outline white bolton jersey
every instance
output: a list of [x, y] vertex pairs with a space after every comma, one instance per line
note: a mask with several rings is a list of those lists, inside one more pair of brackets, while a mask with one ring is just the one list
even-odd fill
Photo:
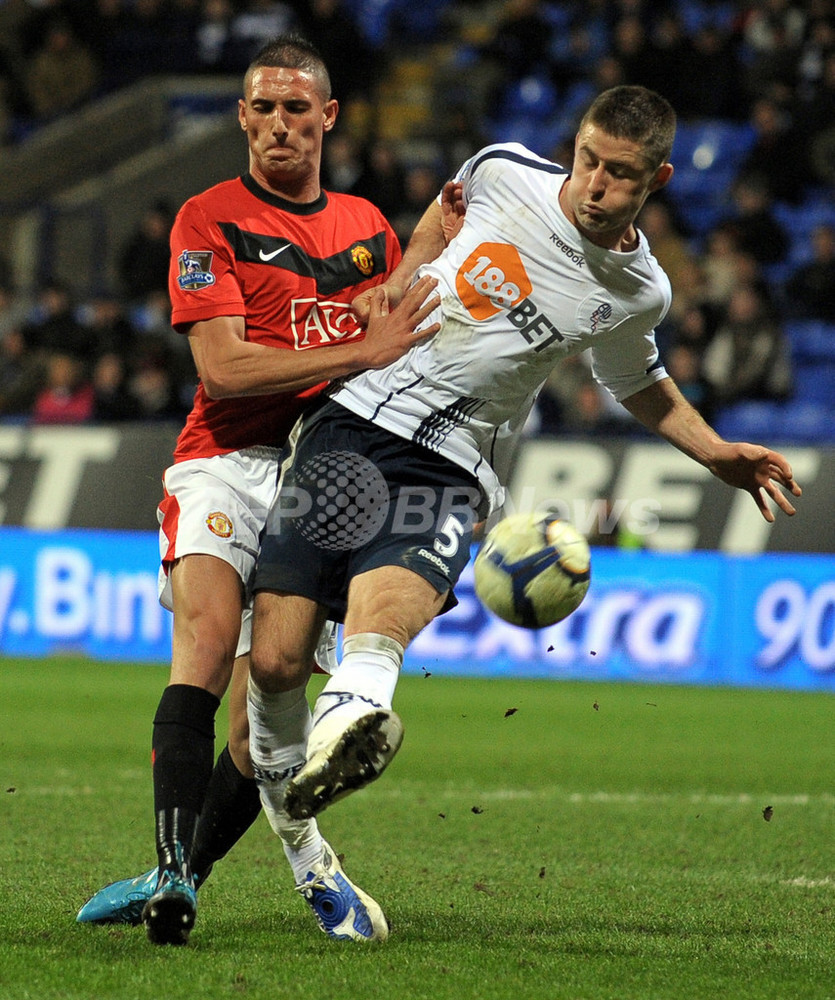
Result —
[[668, 279], [651, 254], [642, 233], [636, 250], [626, 253], [605, 250], [586, 240], [563, 214], [557, 198], [568, 171], [513, 142], [487, 146], [466, 162], [456, 177], [463, 182], [466, 216], [460, 233], [437, 259], [419, 268], [415, 279], [427, 273], [437, 278], [441, 303], [424, 325], [440, 321], [440, 332], [385, 369], [360, 373], [333, 387], [332, 394], [339, 403], [394, 433], [439, 452], [478, 478], [492, 509], [504, 502], [500, 481], [510, 459], [500, 453], [513, 444], [544, 381], [561, 358], [591, 348], [593, 375], [620, 401], [666, 376], [655, 345], [654, 328], [670, 307], [671, 293]]

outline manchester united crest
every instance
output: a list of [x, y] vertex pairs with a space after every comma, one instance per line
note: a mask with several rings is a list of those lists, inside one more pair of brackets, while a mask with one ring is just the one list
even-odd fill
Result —
[[209, 530], [216, 535], [222, 538], [229, 538], [233, 535], [234, 529], [231, 520], [227, 514], [221, 511], [213, 511], [206, 516], [206, 525]]
[[351, 253], [351, 257], [353, 262], [360, 272], [366, 277], [372, 274], [374, 266], [373, 254], [365, 245], [360, 244], [352, 248]]

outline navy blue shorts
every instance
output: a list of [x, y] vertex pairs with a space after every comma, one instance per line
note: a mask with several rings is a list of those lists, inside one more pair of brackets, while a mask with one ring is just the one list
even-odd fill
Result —
[[379, 427], [332, 400], [324, 400], [307, 413], [283, 467], [278, 497], [268, 517], [256, 570], [254, 587], [304, 596], [327, 607], [330, 618], [344, 621], [349, 580], [365, 571], [389, 565], [406, 567], [429, 581], [439, 593], [450, 592], [446, 610], [456, 603], [451, 591], [468, 560], [481, 495], [477, 480], [448, 459]]

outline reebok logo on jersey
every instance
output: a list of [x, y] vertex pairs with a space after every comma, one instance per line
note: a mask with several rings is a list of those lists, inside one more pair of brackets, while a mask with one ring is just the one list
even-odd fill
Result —
[[278, 255], [280, 254], [292, 245], [288, 243], [269, 253], [265, 253], [263, 249], [259, 249], [259, 256], [262, 261], [266, 262], [270, 261]]
[[565, 257], [580, 268], [585, 266], [585, 257], [575, 249], [565, 242], [556, 234], [552, 233], [550, 236], [550, 240]]

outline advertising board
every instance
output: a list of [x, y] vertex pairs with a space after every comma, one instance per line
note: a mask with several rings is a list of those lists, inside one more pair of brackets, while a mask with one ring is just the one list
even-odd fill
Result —
[[[835, 556], [772, 554], [733, 556], [712, 552], [665, 553], [594, 548], [591, 587], [584, 603], [569, 619], [548, 629], [529, 631], [505, 624], [487, 613], [475, 595], [471, 562], [456, 589], [459, 605], [424, 629], [407, 652], [405, 670], [419, 674], [601, 679], [835, 690]], [[157, 533], [86, 530], [40, 531], [0, 527], [0, 655], [35, 656], [71, 651], [106, 660], [168, 662], [171, 638], [171, 616], [157, 602]]]

